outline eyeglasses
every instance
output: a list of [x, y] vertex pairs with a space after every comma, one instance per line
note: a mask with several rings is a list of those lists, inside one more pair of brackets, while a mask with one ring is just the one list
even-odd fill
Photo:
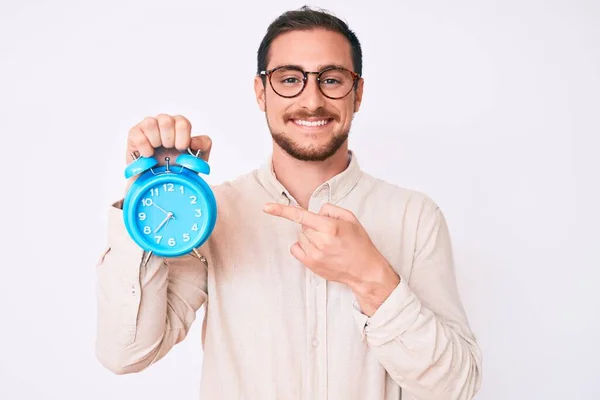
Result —
[[293, 98], [300, 95], [306, 86], [309, 74], [317, 75], [316, 78], [320, 92], [326, 97], [332, 99], [340, 99], [345, 97], [351, 92], [360, 76], [356, 73], [341, 67], [332, 66], [318, 72], [305, 71], [298, 67], [294, 66], [281, 66], [267, 71], [261, 71], [259, 75], [268, 77], [271, 86], [275, 93], [284, 98]]

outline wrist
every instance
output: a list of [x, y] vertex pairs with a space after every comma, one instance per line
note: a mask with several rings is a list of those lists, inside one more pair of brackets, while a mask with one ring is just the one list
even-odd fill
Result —
[[356, 278], [348, 285], [354, 293], [364, 313], [371, 316], [389, 296], [399, 284], [401, 280], [400, 276], [398, 275], [387, 261], [384, 259], [370, 265], [370, 267], [365, 269], [365, 273], [361, 276]]
[[353, 282], [350, 286], [357, 294], [364, 295], [379, 289], [390, 288], [395, 288], [400, 282], [400, 277], [387, 262], [376, 267], [371, 268], [362, 276]]

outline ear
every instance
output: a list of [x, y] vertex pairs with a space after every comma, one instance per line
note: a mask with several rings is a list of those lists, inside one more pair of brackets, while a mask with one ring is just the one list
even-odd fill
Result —
[[254, 80], [254, 88], [257, 102], [261, 110], [261, 111], [265, 112], [265, 88], [263, 84], [262, 77], [257, 75]]
[[357, 87], [355, 93], [355, 97], [354, 112], [358, 112], [360, 108], [361, 102], [362, 104], [362, 99], [364, 83], [364, 79], [360, 78], [358, 82]]

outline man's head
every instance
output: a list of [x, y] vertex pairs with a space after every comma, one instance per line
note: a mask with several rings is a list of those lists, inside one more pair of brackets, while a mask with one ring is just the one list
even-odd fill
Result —
[[[361, 46], [355, 35], [343, 21], [328, 13], [305, 8], [284, 13], [270, 25], [258, 51], [257, 76], [255, 80], [255, 91], [261, 110], [265, 112], [268, 125], [275, 143], [292, 156], [300, 160], [323, 161], [335, 153], [346, 143], [354, 113], [359, 110], [363, 91]], [[302, 72], [322, 72], [319, 84], [316, 74], [304, 74]]]

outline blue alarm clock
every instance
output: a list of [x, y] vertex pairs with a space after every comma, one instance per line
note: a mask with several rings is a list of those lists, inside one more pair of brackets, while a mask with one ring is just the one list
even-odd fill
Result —
[[142, 249], [163, 257], [177, 257], [196, 250], [210, 237], [216, 223], [217, 206], [214, 194], [210, 187], [199, 174], [209, 175], [210, 171], [209, 163], [198, 157], [200, 151], [195, 155], [188, 149], [188, 154], [182, 153], [176, 158], [174, 166], [169, 157], [165, 157], [166, 164], [157, 166], [159, 161], [152, 157], [138, 157], [132, 154], [134, 161], [125, 168], [125, 177], [128, 179], [136, 175], [141, 174], [132, 184], [125, 196], [122, 209], [125, 226], [129, 235]]

